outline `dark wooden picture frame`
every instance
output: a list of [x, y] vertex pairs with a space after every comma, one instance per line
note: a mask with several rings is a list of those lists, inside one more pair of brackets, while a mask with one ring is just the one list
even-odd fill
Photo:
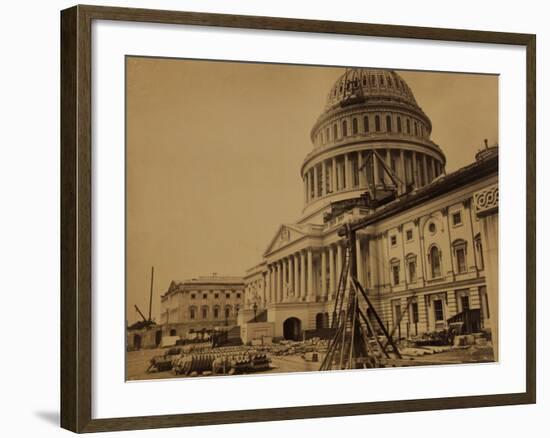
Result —
[[[76, 6], [61, 12], [61, 426], [75, 432], [89, 432], [282, 420], [478, 407], [536, 403], [536, 286], [535, 282], [536, 258], [535, 226], [536, 210], [535, 195], [536, 167], [535, 144], [536, 78], [535, 73], [536, 35], [524, 34], [355, 23], [280, 18], [87, 6]], [[92, 230], [91, 82], [92, 62], [91, 58], [92, 20], [109, 20], [304, 32], [499, 44], [524, 46], [526, 50], [526, 147], [527, 166], [526, 307], [526, 392], [520, 393], [343, 404], [171, 415], [92, 419], [92, 256]]]

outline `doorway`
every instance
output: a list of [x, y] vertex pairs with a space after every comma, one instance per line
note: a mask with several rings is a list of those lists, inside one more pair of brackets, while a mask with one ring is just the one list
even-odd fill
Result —
[[134, 334], [133, 341], [133, 346], [134, 350], [140, 350], [141, 348], [141, 336], [138, 334]]
[[301, 339], [301, 322], [298, 318], [290, 317], [284, 321], [283, 326], [283, 335], [286, 340], [292, 340], [297, 341]]

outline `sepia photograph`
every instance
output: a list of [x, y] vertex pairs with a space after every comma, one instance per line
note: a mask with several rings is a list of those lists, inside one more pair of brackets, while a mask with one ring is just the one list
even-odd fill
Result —
[[126, 130], [126, 380], [137, 380], [323, 371], [468, 364], [498, 362], [499, 196], [499, 75], [458, 72], [415, 71], [372, 67], [303, 65], [129, 56], [125, 60]]

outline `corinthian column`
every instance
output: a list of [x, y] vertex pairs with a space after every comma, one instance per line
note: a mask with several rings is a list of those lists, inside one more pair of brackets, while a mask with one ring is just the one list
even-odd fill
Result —
[[338, 284], [342, 269], [343, 263], [343, 250], [342, 246], [340, 242], [339, 242], [335, 245], [337, 245], [337, 254], [336, 263], [335, 292], [336, 294], [336, 291], [339, 286]]
[[313, 277], [313, 257], [312, 250], [310, 247], [307, 251], [307, 267], [308, 271], [307, 276], [307, 291], [308, 301], [313, 301], [314, 300]]
[[335, 276], [335, 264], [334, 249], [333, 245], [330, 245], [329, 248], [329, 294], [334, 295], [336, 287], [335, 285], [336, 281]]
[[337, 168], [336, 157], [335, 157], [333, 158], [332, 159], [332, 165], [331, 184], [331, 189], [334, 194], [337, 190]]
[[271, 297], [274, 303], [278, 302], [279, 300], [279, 288], [281, 283], [280, 281], [279, 274], [280, 270], [278, 261], [277, 261], [273, 264], [275, 265], [273, 282], [273, 293]]
[[295, 254], [291, 257], [293, 257], [294, 264], [293, 262], [294, 268], [294, 282], [293, 286], [294, 290], [294, 296], [295, 298], [299, 297], [299, 290], [300, 292], [299, 285], [299, 257]]
[[362, 285], [364, 285], [363, 270], [362, 252], [361, 247], [361, 242], [360, 238], [356, 238], [356, 260], [357, 274], [357, 278]]
[[327, 262], [326, 251], [323, 247], [322, 249], [321, 256], [321, 296], [325, 299], [327, 295], [327, 285], [326, 287], [327, 282], [326, 273], [327, 269], [326, 262]]
[[287, 290], [287, 259], [282, 259], [281, 264], [282, 262], [282, 284], [280, 300], [282, 302], [286, 300]]
[[300, 298], [302, 298], [306, 296], [306, 266], [305, 253], [301, 251], [300, 256], [300, 262], [301, 270], [300, 281]]
[[268, 264], [267, 269], [265, 292], [266, 295], [265, 300], [266, 305], [270, 302], [271, 288], [271, 269], [269, 265]]

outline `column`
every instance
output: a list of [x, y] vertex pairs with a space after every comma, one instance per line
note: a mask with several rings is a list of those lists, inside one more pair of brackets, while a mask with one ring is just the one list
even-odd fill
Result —
[[314, 297], [313, 282], [313, 257], [312, 250], [310, 247], [307, 251], [307, 271], [308, 269], [307, 278], [307, 292], [306, 296], [308, 297], [308, 301], [313, 301]]
[[335, 292], [337, 291], [336, 290], [339, 286], [338, 282], [341, 274], [343, 263], [343, 256], [342, 245], [339, 243], [337, 243], [337, 248], [336, 269], [336, 285]]
[[313, 188], [314, 198], [317, 198], [319, 194], [318, 193], [318, 182], [319, 178], [318, 171], [318, 166], [314, 166], [312, 170], [313, 172], [313, 180], [314, 186]]
[[287, 297], [287, 301], [290, 297], [289, 295], [291, 290], [294, 295], [294, 266], [293, 257], [289, 255], [288, 260], [288, 274], [289, 280], [288, 279]]
[[359, 187], [361, 188], [366, 187], [365, 176], [364, 178], [365, 170], [366, 169], [362, 169], [362, 168], [364, 164], [363, 159], [363, 155], [361, 151], [357, 151], [358, 159], [358, 179]]
[[400, 171], [399, 176], [403, 183], [402, 192], [406, 191], [407, 180], [406, 175], [406, 165], [405, 161], [404, 150], [400, 148]]
[[327, 269], [327, 261], [326, 252], [325, 248], [322, 248], [321, 257], [321, 296], [325, 299], [326, 299], [327, 293], [327, 278], [326, 273]]
[[266, 291], [266, 304], [271, 302], [271, 268], [268, 264], [267, 268], [267, 272]]
[[379, 167], [378, 158], [377, 154], [373, 154], [373, 180], [374, 181], [373, 183], [375, 187], [379, 184]]
[[281, 263], [282, 263], [282, 286], [281, 297], [281, 301], [286, 301], [287, 296], [288, 292], [287, 271], [287, 260], [288, 259], [284, 258]]
[[486, 281], [486, 290], [489, 307], [491, 334], [495, 362], [499, 360], [499, 341], [498, 322], [499, 318], [498, 311], [498, 292], [499, 282], [498, 273], [499, 221], [498, 213], [499, 205], [499, 192], [498, 183], [474, 193], [474, 205], [477, 217], [480, 219], [481, 237], [482, 242]]
[[361, 244], [361, 240], [358, 236], [356, 239], [356, 256], [357, 274], [357, 278], [362, 285], [364, 284], [363, 267], [362, 255]]
[[308, 200], [307, 197], [307, 173], [304, 173], [304, 202], [306, 205]]
[[293, 286], [294, 290], [294, 296], [295, 298], [299, 297], [299, 291], [300, 293], [299, 284], [299, 260], [298, 256], [295, 254], [291, 257], [293, 258], [294, 276], [293, 278], [294, 282]]
[[305, 253], [301, 251], [300, 256], [300, 264], [301, 268], [300, 283], [300, 298], [302, 298], [306, 296], [306, 266]]
[[332, 177], [331, 188], [333, 193], [337, 191], [337, 168], [336, 157], [332, 158]]
[[283, 302], [286, 288], [286, 279], [285, 281], [286, 268], [285, 264], [284, 259], [281, 259], [280, 262], [281, 267], [280, 272], [280, 281], [279, 298], [279, 302]]
[[349, 167], [349, 162], [348, 153], [344, 154], [344, 169], [345, 177], [344, 179], [345, 183], [345, 187], [346, 189], [350, 189], [351, 185], [351, 181], [350, 176], [351, 173]]
[[422, 155], [423, 159], [423, 170], [424, 180], [425, 184], [428, 184], [428, 180], [427, 163], [427, 159], [426, 154], [424, 154]]
[[[385, 157], [386, 167], [389, 169], [391, 169], [391, 151], [390, 149], [386, 149], [386, 153]], [[390, 177], [385, 172], [385, 178], [386, 184], [393, 184]]]
[[321, 189], [320, 196], [322, 196], [326, 195], [326, 163], [324, 159], [321, 163]]
[[413, 174], [412, 179], [413, 177], [413, 182], [416, 188], [419, 188], [420, 186], [418, 178], [417, 159], [416, 152], [413, 151], [412, 154], [412, 166]]
[[432, 170], [433, 179], [435, 179], [437, 175], [436, 171], [435, 160], [434, 158], [430, 157], [430, 162]]
[[305, 189], [305, 202], [308, 203], [309, 201], [309, 174], [307, 171], [304, 175]]
[[377, 240], [375, 236], [371, 236], [368, 241], [369, 253], [369, 268], [371, 275], [370, 289], [374, 289], [376, 285], [378, 285], [377, 257], [378, 255], [376, 249], [376, 244]]
[[279, 263], [277, 260], [274, 265], [275, 265], [274, 274], [274, 285], [273, 296], [272, 298], [274, 303], [278, 302], [279, 295], [280, 279], [280, 268]]
[[332, 295], [336, 294], [335, 293], [336, 287], [335, 282], [336, 284], [335, 269], [335, 264], [334, 249], [333, 245], [330, 245], [329, 248], [329, 293]]

